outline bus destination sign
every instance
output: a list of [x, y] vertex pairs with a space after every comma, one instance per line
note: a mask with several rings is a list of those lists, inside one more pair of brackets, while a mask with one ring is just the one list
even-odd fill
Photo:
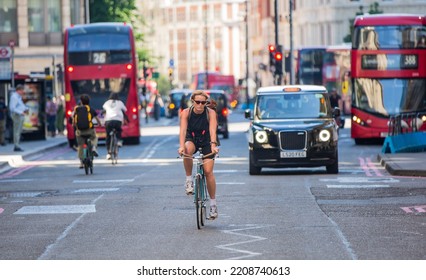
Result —
[[418, 69], [418, 56], [415, 54], [380, 54], [378, 55], [363, 55], [361, 62], [362, 69], [371, 70], [397, 70]]

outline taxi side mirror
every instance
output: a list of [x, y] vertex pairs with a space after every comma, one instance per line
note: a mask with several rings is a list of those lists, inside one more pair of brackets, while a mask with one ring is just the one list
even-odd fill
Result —
[[251, 119], [251, 110], [250, 109], [246, 109], [245, 112], [245, 118], [247, 119]]

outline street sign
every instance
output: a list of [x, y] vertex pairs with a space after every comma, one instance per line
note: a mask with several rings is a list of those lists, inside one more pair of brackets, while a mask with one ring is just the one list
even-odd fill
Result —
[[152, 78], [154, 79], [158, 79], [159, 77], [159, 72], [152, 72]]
[[0, 58], [10, 58], [11, 56], [11, 54], [12, 52], [10, 47], [0, 47]]
[[0, 80], [11, 80], [12, 76], [11, 58], [12, 54], [12, 49], [9, 47], [4, 46], [0, 46]]
[[172, 59], [169, 60], [169, 65], [170, 67], [174, 67], [174, 60]]

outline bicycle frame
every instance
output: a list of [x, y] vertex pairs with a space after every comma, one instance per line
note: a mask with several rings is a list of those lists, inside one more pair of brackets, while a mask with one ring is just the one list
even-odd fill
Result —
[[83, 163], [86, 175], [88, 175], [90, 170], [90, 174], [93, 174], [93, 159], [92, 146], [90, 138], [85, 138], [85, 143], [83, 146]]
[[117, 164], [118, 152], [119, 148], [118, 145], [117, 132], [115, 128], [110, 132], [110, 144], [109, 151], [111, 155], [112, 165]]
[[207, 215], [206, 209], [207, 207], [207, 202], [209, 201], [207, 189], [207, 185], [203, 167], [205, 159], [214, 160], [206, 158], [214, 153], [203, 156], [201, 148], [196, 154], [192, 156], [184, 154], [180, 155], [186, 158], [196, 159], [196, 173], [194, 176], [194, 186], [193, 201], [195, 205], [196, 210], [197, 224], [197, 228], [200, 229], [204, 226]]

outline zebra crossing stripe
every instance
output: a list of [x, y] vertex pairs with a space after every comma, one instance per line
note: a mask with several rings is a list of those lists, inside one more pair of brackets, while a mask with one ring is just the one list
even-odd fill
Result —
[[37, 206], [25, 206], [21, 208], [13, 214], [21, 215], [40, 214], [74, 214], [91, 213], [95, 213], [96, 209], [94, 203], [89, 205], [59, 205]]

